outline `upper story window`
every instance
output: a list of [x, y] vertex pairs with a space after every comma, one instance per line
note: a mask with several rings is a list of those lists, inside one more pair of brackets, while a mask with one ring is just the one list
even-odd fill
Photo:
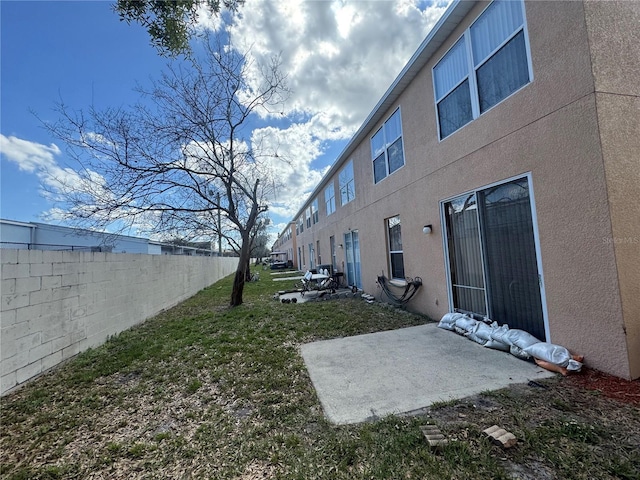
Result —
[[318, 223], [319, 219], [318, 204], [318, 200], [319, 199], [315, 198], [312, 203], [311, 206], [311, 212], [312, 220], [313, 224], [314, 224]]
[[339, 175], [339, 184], [341, 201], [341, 205], [344, 205], [351, 201], [355, 198], [355, 185], [354, 178], [353, 163], [351, 159], [340, 172]]
[[528, 49], [528, 42], [522, 1], [494, 0], [433, 69], [433, 80], [440, 140], [443, 139], [509, 96], [532, 80], [531, 64]]
[[400, 110], [399, 107], [387, 120], [371, 139], [371, 148], [373, 164], [374, 178], [374, 182], [377, 183], [404, 165], [404, 159]]
[[310, 228], [311, 226], [311, 207], [307, 207], [307, 208], [305, 211], [306, 224], [307, 228]]
[[301, 215], [298, 220], [297, 222], [296, 229], [296, 234], [298, 234], [303, 233], [304, 229], [304, 215]]
[[334, 184], [333, 181], [325, 188], [324, 194], [325, 198], [326, 211], [326, 215], [328, 216], [335, 212], [336, 208]]

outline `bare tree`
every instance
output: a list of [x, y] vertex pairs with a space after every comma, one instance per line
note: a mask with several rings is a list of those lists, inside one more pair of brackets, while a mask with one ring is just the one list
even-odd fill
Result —
[[49, 195], [60, 204], [58, 212], [70, 221], [95, 228], [133, 227], [138, 231], [188, 238], [223, 236], [234, 248], [240, 257], [230, 302], [232, 306], [240, 305], [252, 246], [267, 208], [266, 200], [277, 186], [273, 172], [273, 161], [283, 161], [275, 151], [267, 151], [268, 139], [259, 139], [252, 135], [253, 120], [257, 114], [278, 111], [288, 92], [276, 58], [262, 68], [260, 78], [248, 78], [248, 55], [235, 52], [217, 38], [206, 43], [205, 53], [199, 61], [175, 63], [148, 89], [139, 89], [142, 101], [134, 107], [103, 110], [73, 111], [61, 103], [56, 107], [60, 115], [58, 122], [46, 124], [53, 134], [67, 144], [69, 154], [79, 166], [74, 174], [63, 176], [57, 184], [49, 187]]

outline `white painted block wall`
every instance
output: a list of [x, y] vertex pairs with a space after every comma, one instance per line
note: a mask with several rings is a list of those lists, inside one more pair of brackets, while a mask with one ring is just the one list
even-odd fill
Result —
[[140, 323], [164, 309], [171, 307], [235, 271], [238, 258], [75, 252], [0, 249], [1, 276], [0, 341], [0, 395], [82, 351], [103, 344], [109, 337]]

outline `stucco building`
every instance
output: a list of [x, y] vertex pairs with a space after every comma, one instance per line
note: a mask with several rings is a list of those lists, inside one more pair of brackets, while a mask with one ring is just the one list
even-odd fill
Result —
[[520, 1], [471, 2], [455, 1], [435, 26], [279, 239], [276, 249], [291, 252], [296, 265], [303, 269], [331, 263], [349, 282], [377, 296], [377, 275], [390, 278], [421, 277], [424, 283], [407, 307], [438, 320], [447, 311], [459, 310], [506, 323], [586, 356], [586, 365], [625, 378], [640, 378], [640, 80], [640, 2], [586, 1], [558, 2]]

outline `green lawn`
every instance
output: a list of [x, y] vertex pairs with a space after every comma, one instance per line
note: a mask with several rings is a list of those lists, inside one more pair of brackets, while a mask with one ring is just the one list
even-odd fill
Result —
[[[636, 408], [575, 387], [564, 379], [551, 379], [542, 387], [519, 386], [455, 402], [439, 404], [414, 417], [393, 416], [373, 423], [338, 427], [327, 423], [299, 352], [299, 345], [312, 341], [424, 324], [428, 319], [355, 299], [346, 299], [285, 305], [273, 299], [273, 293], [292, 286], [291, 282], [272, 282], [270, 272], [260, 271], [261, 281], [246, 284], [244, 306], [228, 309], [232, 278], [223, 280], [176, 307], [80, 356], [2, 399], [0, 439], [0, 476], [9, 479], [102, 478], [327, 479], [576, 478], [640, 478], [640, 411]], [[517, 435], [519, 444], [506, 452], [484, 440], [482, 430], [496, 423]], [[451, 442], [441, 453], [430, 452], [419, 428], [426, 423], [436, 423]]]

